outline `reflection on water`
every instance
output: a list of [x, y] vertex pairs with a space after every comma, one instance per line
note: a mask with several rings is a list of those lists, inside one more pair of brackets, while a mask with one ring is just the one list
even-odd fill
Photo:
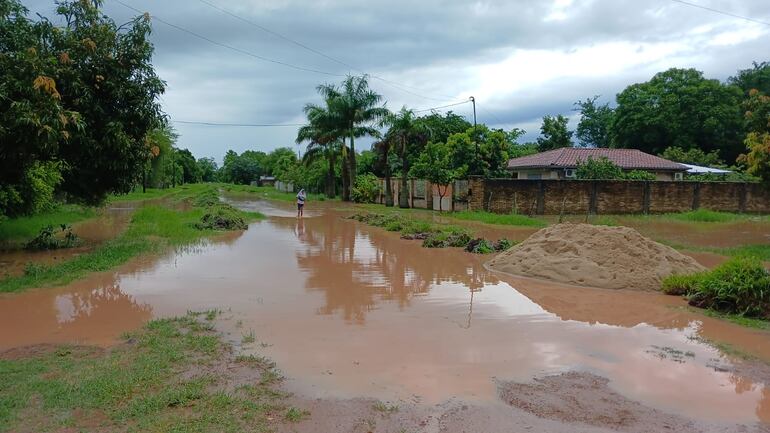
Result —
[[[71, 342], [107, 344], [123, 332], [153, 317], [182, 314], [186, 311], [219, 308], [226, 312], [223, 327], [235, 342], [252, 329], [261, 341], [272, 345], [258, 350], [274, 359], [290, 379], [290, 389], [317, 396], [366, 396], [436, 402], [452, 397], [490, 401], [496, 398], [495, 380], [529, 380], [534, 376], [578, 369], [609, 377], [613, 388], [632, 399], [665, 410], [708, 419], [731, 421], [770, 420], [767, 388], [739, 375], [714, 370], [713, 363], [726, 364], [715, 349], [694, 339], [699, 336], [732, 341], [739, 347], [770, 359], [768, 335], [692, 314], [681, 308], [682, 300], [655, 294], [610, 291], [571, 287], [488, 272], [482, 257], [450, 249], [429, 250], [390, 233], [345, 220], [332, 210], [310, 209], [316, 217], [296, 219], [289, 204], [284, 206], [247, 202], [242, 206], [276, 215], [290, 213], [291, 217], [274, 217], [252, 225], [246, 233], [228, 234], [209, 243], [157, 258], [136, 261], [119, 272], [98, 275], [69, 286], [0, 297], [0, 348], [40, 342]], [[660, 356], [653, 346], [693, 353], [682, 361]]]

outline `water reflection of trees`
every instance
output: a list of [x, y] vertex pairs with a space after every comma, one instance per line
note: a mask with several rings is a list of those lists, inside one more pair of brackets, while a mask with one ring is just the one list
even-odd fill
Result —
[[419, 242], [400, 240], [397, 235], [341, 219], [333, 214], [322, 217], [307, 219], [302, 222], [286, 219], [273, 222], [291, 229], [297, 234], [300, 244], [296, 254], [299, 268], [307, 273], [306, 289], [324, 292], [325, 304], [317, 310], [321, 314], [330, 315], [339, 312], [345, 320], [357, 323], [363, 323], [368, 312], [377, 308], [378, 303], [383, 301], [396, 303], [400, 309], [409, 306], [413, 297], [427, 294], [434, 285], [447, 282], [468, 286], [470, 302], [472, 291], [480, 291], [485, 284], [494, 284], [498, 282], [497, 278], [483, 268], [481, 259], [453, 250], [433, 250], [422, 248]]

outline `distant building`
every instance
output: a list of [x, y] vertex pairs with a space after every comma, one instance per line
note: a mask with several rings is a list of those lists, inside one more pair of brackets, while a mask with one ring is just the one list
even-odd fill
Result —
[[276, 180], [276, 178], [271, 176], [260, 176], [258, 183], [258, 186], [266, 187], [264, 186], [270, 187], [275, 186]]
[[681, 165], [687, 167], [687, 173], [692, 175], [705, 174], [710, 174], [721, 175], [725, 176], [733, 172], [728, 170], [696, 165], [681, 163]]
[[657, 180], [665, 181], [682, 180], [684, 174], [689, 169], [684, 165], [633, 149], [579, 148], [561, 148], [510, 160], [508, 164], [508, 170], [512, 172], [514, 178], [523, 179], [575, 179], [578, 164], [591, 158], [595, 160], [606, 158], [611, 161], [625, 171], [640, 170], [654, 173]]

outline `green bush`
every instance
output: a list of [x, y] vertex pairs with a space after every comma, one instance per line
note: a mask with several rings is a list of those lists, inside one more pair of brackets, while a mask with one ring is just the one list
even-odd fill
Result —
[[198, 230], [245, 230], [249, 227], [241, 215], [238, 210], [227, 204], [217, 204], [219, 205], [209, 206], [199, 222], [194, 225]]
[[505, 238], [501, 238], [494, 246], [495, 251], [502, 252], [500, 251], [505, 251], [513, 247], [516, 243]]
[[698, 283], [702, 278], [702, 274], [685, 275], [672, 275], [666, 278], [662, 282], [662, 291], [669, 295], [674, 295], [678, 296], [689, 295], [695, 291]]
[[495, 248], [490, 242], [483, 238], [479, 238], [470, 241], [465, 248], [466, 251], [477, 254], [489, 254], [495, 252]]
[[370, 173], [358, 176], [356, 178], [355, 184], [351, 191], [351, 198], [354, 202], [361, 203], [375, 203], [381, 191], [378, 178]]
[[690, 297], [690, 304], [697, 307], [713, 309], [719, 312], [737, 314], [749, 317], [770, 318], [770, 274], [761, 261], [755, 258], [745, 257], [736, 257], [704, 275], [695, 283], [696, 289]]
[[654, 173], [648, 171], [640, 170], [633, 170], [623, 174], [623, 179], [627, 180], [644, 181], [655, 181], [656, 177]]
[[579, 161], [576, 170], [576, 175], [577, 179], [594, 180], [608, 180], [623, 179], [623, 173], [622, 169], [607, 158], [603, 157], [596, 159], [590, 157], [585, 161]]
[[25, 244], [25, 249], [36, 251], [61, 249], [74, 247], [80, 244], [80, 239], [72, 231], [72, 227], [63, 223], [57, 228], [51, 225], [43, 228], [37, 236]]
[[770, 273], [759, 259], [752, 257], [744, 257], [740, 256], [732, 259], [711, 271], [685, 276], [677, 275], [666, 278], [662, 283], [662, 289], [666, 294], [688, 296], [690, 305], [729, 314], [736, 314], [741, 316], [770, 319]]

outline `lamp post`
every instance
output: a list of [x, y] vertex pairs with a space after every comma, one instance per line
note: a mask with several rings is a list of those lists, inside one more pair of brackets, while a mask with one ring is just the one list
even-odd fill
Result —
[[[473, 125], [474, 123], [473, 137], [476, 149], [475, 160], [476, 158], [474, 170], [478, 171], [479, 165], [479, 144], [477, 138], [477, 131], [476, 108], [476, 102], [474, 96], [470, 96], [469, 99], [472, 103], [473, 107]], [[478, 174], [477, 172], [472, 174]]]

